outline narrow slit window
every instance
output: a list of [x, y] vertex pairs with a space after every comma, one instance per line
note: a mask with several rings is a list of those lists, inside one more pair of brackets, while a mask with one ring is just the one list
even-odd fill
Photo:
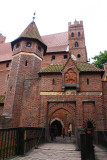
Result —
[[10, 92], [12, 89], [12, 85], [10, 88]]
[[25, 64], [26, 67], [28, 65], [28, 61], [26, 59]]
[[7, 69], [9, 67], [9, 63], [7, 63], [6, 66]]
[[89, 79], [87, 79], [87, 85], [89, 85]]
[[53, 79], [52, 82], [53, 85], [55, 85], [55, 79]]

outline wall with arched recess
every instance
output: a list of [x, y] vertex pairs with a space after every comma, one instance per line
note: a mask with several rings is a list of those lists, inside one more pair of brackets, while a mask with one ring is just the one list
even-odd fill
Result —
[[48, 115], [48, 126], [53, 120], [58, 119], [62, 122], [62, 123], [66, 130], [67, 132], [69, 125], [70, 124], [76, 125], [75, 124], [75, 118], [76, 120], [75, 115], [75, 109], [76, 111], [75, 106], [75, 104], [73, 103], [59, 103], [55, 102], [57, 103], [50, 103], [48, 107], [48, 113], [47, 111]]

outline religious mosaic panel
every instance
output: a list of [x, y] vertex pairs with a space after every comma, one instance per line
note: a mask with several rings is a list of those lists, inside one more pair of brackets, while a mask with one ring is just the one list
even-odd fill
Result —
[[69, 69], [65, 74], [65, 83], [70, 83], [68, 84], [72, 83], [76, 83], [76, 73], [71, 69]]

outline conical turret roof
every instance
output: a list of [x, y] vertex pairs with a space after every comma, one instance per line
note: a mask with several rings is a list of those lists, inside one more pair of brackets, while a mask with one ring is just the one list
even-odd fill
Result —
[[12, 42], [11, 41], [12, 47], [13, 49], [14, 44], [22, 39], [29, 39], [39, 41], [45, 48], [46, 50], [47, 47], [43, 41], [40, 35], [37, 27], [34, 21], [33, 20], [21, 34], [17, 39]]
[[22, 33], [19, 37], [20, 38], [21, 37], [34, 39], [38, 40], [42, 43], [44, 44], [44, 43], [40, 35], [37, 27], [34, 21], [32, 21], [28, 26]]

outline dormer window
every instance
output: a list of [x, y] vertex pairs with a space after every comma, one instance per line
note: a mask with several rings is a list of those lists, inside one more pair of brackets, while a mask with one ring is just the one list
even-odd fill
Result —
[[26, 45], [26, 47], [31, 47], [31, 42], [27, 42]]
[[38, 51], [41, 52], [41, 48], [42, 47], [38, 46]]

